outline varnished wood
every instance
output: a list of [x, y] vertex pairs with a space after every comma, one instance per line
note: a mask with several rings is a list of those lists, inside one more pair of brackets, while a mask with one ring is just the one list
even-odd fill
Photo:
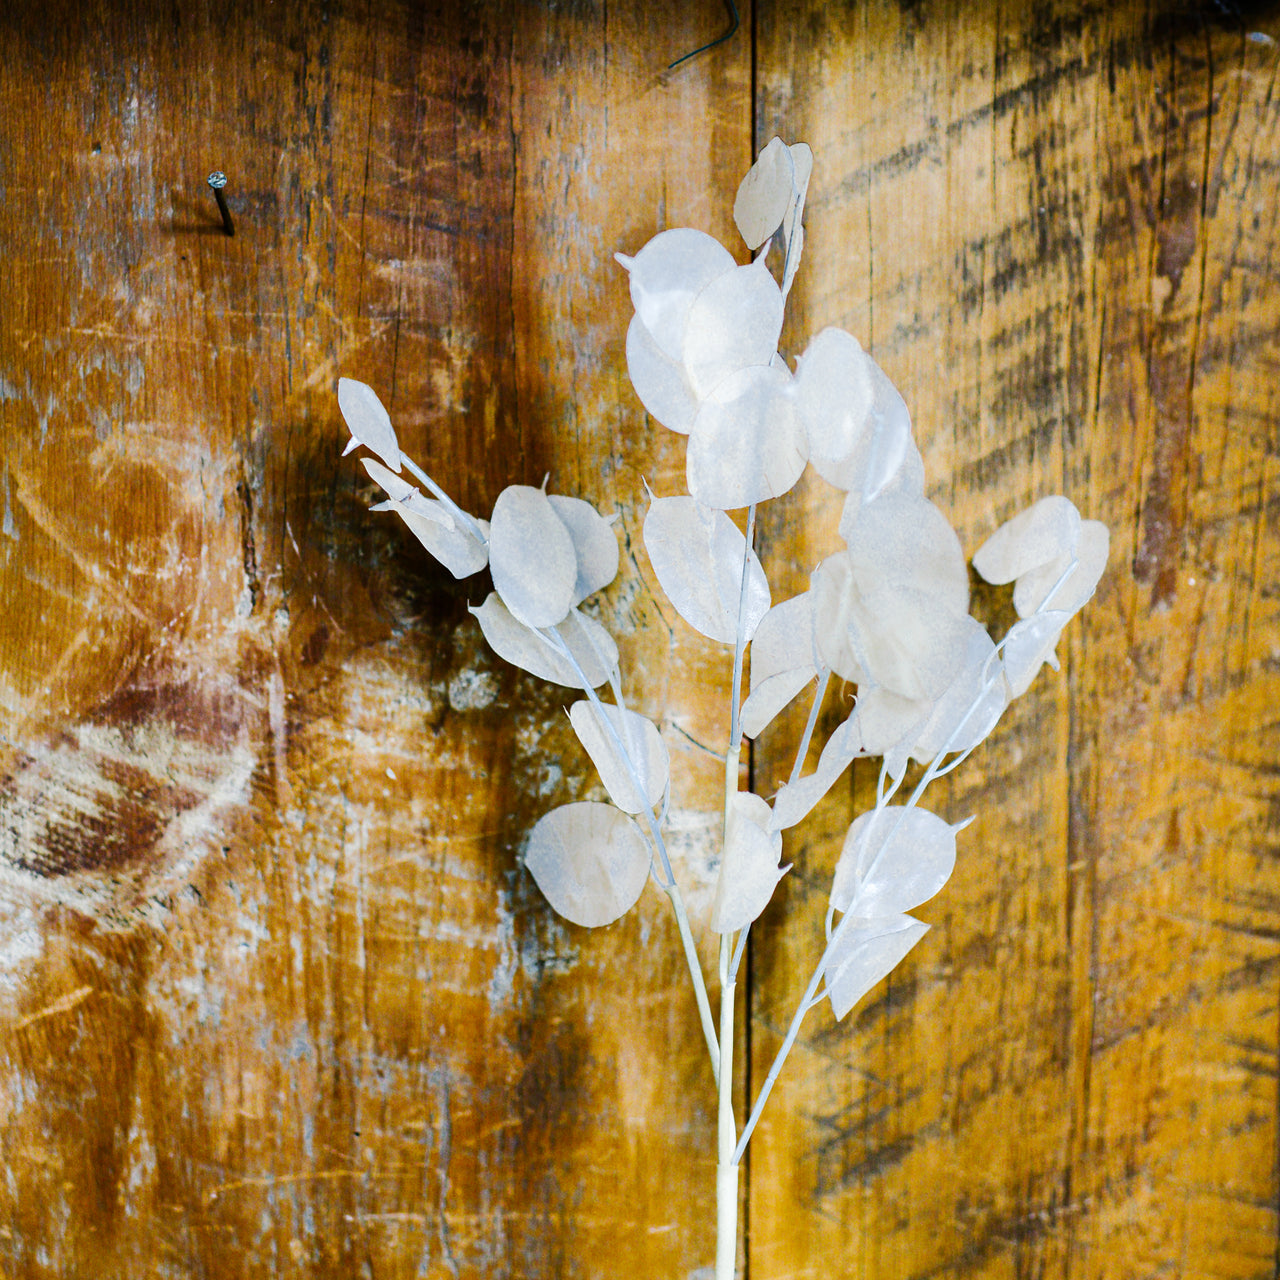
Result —
[[[522, 834], [543, 810], [596, 786], [552, 690], [488, 655], [466, 610], [488, 586], [453, 582], [367, 501], [333, 398], [340, 373], [370, 381], [387, 401], [406, 449], [478, 513], [512, 480], [591, 497], [619, 513], [626, 579], [605, 598], [639, 707], [659, 719], [675, 754], [679, 867], [696, 917], [708, 909], [728, 666], [656, 597], [639, 538], [644, 489], [680, 486], [684, 444], [644, 417], [624, 377], [626, 287], [612, 256], [680, 223], [735, 241], [729, 214], [735, 182], [774, 131], [815, 147], [807, 247], [783, 344], [791, 355], [824, 323], [848, 326], [885, 365], [912, 405], [930, 488], [971, 552], [1000, 520], [1041, 493], [1064, 491], [1114, 531], [1110, 572], [1048, 672], [936, 800], [951, 819], [976, 811], [953, 882], [921, 914], [935, 926], [905, 966], [840, 1027], [816, 1010], [751, 1149], [743, 1258], [751, 1276], [1272, 1275], [1277, 1251], [1277, 590], [1275, 72], [1280, 9], [1253, 7], [759, 4], [735, 39], [667, 74], [665, 64], [720, 31], [715, 6], [165, 6], [24, 5], [0, 16], [0, 620], [1, 1276], [686, 1276], [712, 1259], [714, 1094], [665, 901], [652, 892], [617, 926], [591, 934], [557, 922], [517, 863]], [[872, 778], [860, 772], [791, 841], [793, 869], [755, 934], [745, 999], [757, 1085], [814, 956], [837, 843]], [[761, 520], [775, 598], [796, 590], [835, 537], [832, 499], [809, 482]], [[752, 777], [766, 795], [786, 774], [797, 711], [756, 747]], [[205, 177], [223, 168], [237, 235], [225, 237]]]
[[[840, 323], [862, 336], [911, 404], [931, 495], [950, 513], [970, 554], [999, 521], [1035, 497], [1060, 490], [1113, 529], [1111, 565], [1096, 598], [1066, 633], [1062, 674], [1045, 673], [938, 802], [951, 820], [974, 814], [952, 883], [920, 913], [934, 929], [846, 1029], [817, 1013], [752, 1155], [752, 1273], [764, 1276], [1256, 1276], [1273, 1274], [1277, 1244], [1276, 728], [1277, 580], [1275, 398], [1270, 371], [1280, 309], [1275, 273], [1276, 9], [1216, 12], [1177, 6], [833, 6], [780, 3], [760, 12], [758, 142], [780, 128], [810, 141], [818, 157], [792, 333]], [[762, 1075], [814, 955], [843, 813], [836, 809], [803, 828], [784, 907], [766, 916], [755, 956], [753, 1070]], [[806, 570], [819, 550], [797, 534], [803, 510], [819, 528], [831, 509], [816, 492], [771, 531], [780, 567]], [[757, 755], [757, 780], [773, 782], [791, 758], [769, 740]]]

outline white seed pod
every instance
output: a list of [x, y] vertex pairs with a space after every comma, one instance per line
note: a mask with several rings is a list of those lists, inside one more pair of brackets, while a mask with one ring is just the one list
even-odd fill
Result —
[[884, 492], [873, 500], [847, 505], [838, 530], [849, 546], [849, 555], [858, 589], [864, 596], [880, 588], [910, 589], [927, 595], [947, 610], [960, 616], [967, 613], [969, 602], [969, 578], [964, 556], [959, 540], [946, 517], [934, 503], [906, 492]]
[[709, 396], [726, 377], [749, 366], [767, 366], [775, 353], [782, 326], [784, 305], [781, 292], [767, 269], [762, 257], [747, 266], [738, 267], [718, 277], [701, 290], [691, 306], [681, 356], [694, 395], [701, 400]]
[[927, 592], [909, 588], [882, 587], [851, 597], [848, 633], [853, 656], [870, 681], [908, 699], [936, 701], [946, 690], [963, 660], [966, 614], [958, 614]]
[[637, 395], [646, 411], [662, 425], [680, 434], [688, 434], [700, 404], [690, 387], [682, 364], [661, 350], [640, 317], [635, 315], [627, 330], [626, 355], [629, 376]]
[[909, 413], [905, 402], [890, 379], [870, 356], [866, 356], [866, 368], [871, 387], [871, 402], [865, 427], [860, 433], [852, 453], [839, 462], [822, 456], [812, 457], [815, 468], [828, 483], [847, 492], [846, 514], [855, 510], [858, 505], [892, 489], [923, 498], [923, 463], [913, 437]]
[[[637, 713], [604, 703], [603, 712], [586, 699], [571, 705], [568, 714], [576, 735], [591, 759], [611, 800], [623, 811], [634, 814], [661, 804], [669, 782], [669, 758], [667, 749], [654, 723]], [[643, 793], [636, 794], [637, 780]], [[619, 741], [626, 757], [618, 751]]]
[[1068, 562], [1078, 542], [1081, 521], [1078, 511], [1068, 499], [1059, 494], [1041, 499], [1000, 526], [973, 556], [974, 569], [988, 582], [999, 584], [1008, 583], [1065, 556]]
[[882, 757], [888, 772], [894, 779], [900, 779], [906, 770], [912, 748], [926, 724], [935, 706], [930, 700], [906, 698], [879, 686], [864, 682], [858, 689], [857, 703], [852, 717], [856, 722], [866, 754]]
[[967, 616], [961, 620], [963, 627], [962, 661], [946, 690], [932, 706], [927, 720], [908, 746], [911, 756], [922, 762], [930, 761], [940, 752], [966, 751], [983, 741], [995, 726], [1008, 704], [1010, 692], [1004, 664], [995, 656], [995, 647], [984, 627], [973, 618]]
[[829, 326], [811, 340], [800, 359], [795, 377], [796, 402], [807, 432], [809, 459], [821, 475], [849, 460], [870, 427], [870, 419], [875, 387], [871, 372], [873, 364], [855, 337], [840, 329]]
[[477, 536], [470, 526], [461, 524], [444, 504], [413, 489], [402, 501], [391, 500], [371, 507], [372, 511], [391, 510], [398, 514], [424, 548], [447, 568], [454, 577], [460, 579], [478, 572], [488, 563], [488, 522], [476, 521], [481, 536]]
[[1047, 662], [1056, 670], [1058, 665], [1055, 653], [1055, 647], [1063, 629], [1073, 616], [1067, 611], [1050, 610], [1032, 616], [1015, 624], [1008, 633], [1004, 643], [1003, 658], [1012, 697], [1020, 696], [1027, 690], [1042, 666]]
[[586, 927], [605, 926], [624, 915], [639, 898], [648, 876], [651, 856], [645, 839], [633, 821], [611, 805], [581, 801], [551, 810], [532, 828], [523, 861], [552, 908], [567, 921]]
[[798, 824], [809, 814], [835, 783], [854, 759], [865, 753], [856, 720], [851, 717], [839, 725], [824, 746], [815, 772], [780, 788], [773, 805], [770, 826], [772, 831], [780, 831]]
[[692, 425], [687, 453], [687, 480], [690, 494], [698, 501], [721, 510], [737, 509], [784, 494], [798, 481], [805, 467], [805, 432], [791, 392], [791, 375], [770, 365], [754, 365], [729, 373], [702, 403]]
[[824, 968], [827, 990], [837, 1020], [842, 1019], [855, 1004], [895, 968], [929, 929], [928, 925], [906, 914], [872, 919], [850, 918], [842, 923]]
[[513, 616], [530, 627], [552, 627], [563, 621], [574, 603], [578, 569], [573, 538], [542, 489], [515, 484], [503, 490], [494, 505], [489, 538], [489, 552], [494, 586]]
[[837, 911], [864, 916], [882, 916], [908, 911], [933, 897], [943, 887], [953, 871], [956, 854], [956, 829], [934, 814], [917, 807], [891, 806], [862, 813], [849, 827], [835, 871], [830, 900]]
[[812, 599], [807, 591], [771, 607], [760, 623], [753, 638], [751, 652], [751, 688], [778, 674], [798, 670], [812, 674], [816, 670], [812, 615]]
[[379, 456], [390, 470], [398, 474], [401, 468], [401, 457], [395, 432], [385, 408], [372, 388], [362, 382], [348, 378], [338, 378], [338, 404], [352, 437], [343, 453], [343, 457], [359, 445], [363, 445]]
[[[571, 688], [586, 688], [571, 661], [538, 632], [514, 617], [496, 592], [491, 592], [481, 607], [469, 609], [477, 619], [487, 642], [498, 656], [535, 676]], [[596, 621], [575, 611], [554, 629], [573, 655], [591, 687], [605, 684], [618, 661], [617, 646], [609, 632]]]
[[853, 651], [850, 641], [849, 626], [857, 590], [853, 577], [853, 565], [845, 550], [828, 557], [811, 573], [808, 595], [811, 601], [813, 644], [819, 663], [847, 681], [861, 685], [867, 678]]
[[394, 473], [381, 463], [372, 458], [365, 457], [360, 460], [370, 477], [387, 493], [389, 498], [395, 502], [405, 501], [415, 494], [421, 495], [421, 491], [415, 486]]
[[754, 251], [762, 245], [779, 229], [796, 196], [796, 165], [792, 150], [776, 135], [762, 151], [740, 184], [735, 199], [733, 210], [734, 221], [748, 248]]
[[643, 538], [652, 566], [665, 593], [681, 617], [698, 632], [722, 643], [733, 644], [737, 639], [744, 556], [747, 555], [747, 587], [744, 601], [742, 635], [748, 642], [770, 606], [769, 585], [755, 551], [748, 551], [745, 537], [723, 511], [715, 511], [698, 503], [691, 497], [653, 498], [643, 524]]
[[806, 143], [796, 143], [789, 147], [794, 166], [793, 183], [795, 195], [782, 223], [783, 240], [786, 250], [782, 291], [785, 298], [788, 294], [801, 260], [804, 242], [804, 233], [802, 217], [807, 191], [813, 168], [813, 152]]
[[573, 545], [577, 568], [571, 603], [575, 606], [591, 595], [609, 585], [617, 575], [619, 563], [619, 547], [611, 520], [601, 515], [592, 504], [582, 499], [561, 495], [548, 495], [548, 502], [569, 533]]
[[771, 809], [764, 799], [750, 792], [738, 792], [733, 796], [729, 807], [724, 849], [712, 908], [711, 929], [720, 934], [736, 932], [755, 920], [767, 906], [778, 882], [787, 869], [779, 866], [782, 850], [782, 833], [770, 831]]
[[797, 669], [779, 673], [756, 684], [741, 707], [740, 722], [742, 733], [749, 738], [756, 738], [776, 717], [813, 679], [816, 672], [811, 668], [807, 670]]
[[705, 233], [691, 228], [673, 228], [653, 237], [632, 259], [618, 254], [617, 259], [629, 272], [630, 293], [636, 313], [659, 349], [671, 359], [678, 361], [682, 359], [690, 310], [696, 297], [708, 284], [737, 267], [733, 257], [719, 242]]
[[756, 737], [774, 718], [817, 674], [812, 626], [812, 602], [809, 593], [805, 592], [771, 608], [762, 620], [752, 640], [750, 670], [750, 695], [743, 704], [740, 717], [743, 733], [750, 738]]
[[1047, 604], [1054, 610], [1074, 614], [1091, 598], [1105, 569], [1109, 555], [1109, 530], [1097, 520], [1082, 521], [1074, 550], [1019, 577], [1014, 587], [1014, 606], [1020, 617], [1028, 618]]

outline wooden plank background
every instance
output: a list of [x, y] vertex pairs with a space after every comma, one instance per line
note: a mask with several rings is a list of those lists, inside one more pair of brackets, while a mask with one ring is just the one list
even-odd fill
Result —
[[[556, 921], [517, 862], [522, 834], [543, 810], [595, 787], [552, 691], [488, 655], [465, 608], [483, 589], [449, 580], [388, 521], [365, 514], [369, 488], [341, 449], [335, 378], [360, 376], [384, 394], [409, 452], [482, 513], [507, 481], [540, 482], [619, 511], [628, 575], [605, 600], [639, 706], [659, 718], [676, 757], [675, 849], [695, 915], [708, 907], [727, 663], [656, 600], [638, 535], [645, 480], [668, 492], [682, 479], [683, 444], [644, 417], [624, 377], [625, 282], [611, 258], [669, 225], [696, 225], [732, 243], [731, 196], [755, 149], [777, 132], [815, 147], [807, 246], [783, 348], [834, 322], [855, 332], [905, 390], [936, 499], [971, 552], [1001, 519], [1044, 492], [1063, 491], [1114, 531], [1110, 573], [1063, 645], [1063, 673], [1043, 676], [939, 799], [950, 818], [975, 813], [952, 884], [922, 913], [935, 927], [905, 965], [843, 1026], [812, 1014], [747, 1166], [743, 1263], [748, 1277], [1274, 1277], [1280, 1264], [1280, 432], [1277, 402], [1280, 4], [760, 1], [732, 40], [668, 73], [665, 64], [723, 29], [718, 6], [556, 5], [22, 3], [0, 15], [0, 1276], [689, 1277], [712, 1259], [713, 1093], [664, 901], [652, 892], [617, 926], [590, 934]], [[794, 867], [752, 941], [747, 987], [748, 1069], [758, 1083], [813, 958], [838, 838], [872, 779], [859, 772], [792, 840]], [[835, 535], [832, 496], [807, 482], [761, 524], [775, 596], [797, 589]], [[786, 771], [795, 723], [783, 722], [754, 751], [754, 785], [766, 794]], [[203, 178], [224, 168], [238, 234], [224, 237]]]

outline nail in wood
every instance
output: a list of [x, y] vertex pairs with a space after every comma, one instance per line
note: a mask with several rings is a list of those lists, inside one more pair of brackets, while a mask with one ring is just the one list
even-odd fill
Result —
[[228, 236], [234, 235], [234, 226], [231, 214], [225, 198], [224, 191], [227, 181], [226, 175], [220, 171], [215, 171], [209, 175], [207, 182], [213, 193], [221, 216], [224, 230]]

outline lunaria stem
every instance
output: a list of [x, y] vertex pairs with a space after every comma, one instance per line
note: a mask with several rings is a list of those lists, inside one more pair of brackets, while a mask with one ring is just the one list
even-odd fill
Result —
[[[717, 1223], [715, 1280], [733, 1280], [736, 1266], [737, 1242], [738, 1165], [733, 1156], [737, 1135], [732, 1096], [736, 966], [732, 933], [723, 933], [719, 943], [720, 1015], [719, 1045], [724, 1046], [718, 1080], [717, 1141]], [[745, 608], [757, 510], [754, 503], [749, 507], [740, 584], [732, 679], [730, 733], [725, 762], [723, 859], [727, 850], [732, 808], [738, 789], [742, 738], [740, 717], [742, 676], [746, 643]], [[745, 946], [746, 928], [740, 934], [740, 942]]]
[[[741, 684], [746, 642], [745, 633], [745, 609], [751, 556], [753, 547], [757, 508], [754, 503], [749, 507], [739, 594], [731, 698], [731, 718], [729, 747], [731, 751], [737, 749], [741, 740], [740, 708], [741, 704]], [[736, 773], [733, 780], [733, 790], [737, 789]]]
[[[682, 944], [682, 948], [693, 985], [701, 1024], [708, 1050], [715, 1080], [719, 1085], [721, 1056], [704, 976], [691, 931], [682, 896], [673, 872], [661, 831], [651, 810], [646, 806], [643, 810], [652, 843], [659, 856], [664, 875], [660, 883], [673, 907]], [[630, 754], [617, 733], [599, 698], [570, 648], [553, 628], [546, 628], [539, 633], [570, 662], [579, 678], [588, 697], [620, 755], [638, 797], [643, 800], [645, 792]]]
[[457, 505], [451, 497], [423, 470], [406, 454], [401, 453], [401, 462], [446, 508], [453, 516], [467, 526], [481, 542], [489, 542], [484, 531], [476, 519]]
[[825, 667], [820, 671], [805, 729], [798, 746], [794, 764], [787, 785], [793, 785], [799, 780], [828, 685], [830, 676], [830, 669]]
[[[815, 996], [825, 973], [826, 966], [848, 920], [856, 917], [852, 904], [850, 909], [827, 935], [827, 943], [789, 1025], [785, 1038], [776, 1055], [746, 1122], [733, 1154], [735, 1164], [740, 1161], [782, 1067], [794, 1044], [806, 1013], [817, 1003]], [[950, 745], [985, 697], [989, 687], [989, 680], [956, 726], [947, 742], [935, 756], [905, 803], [895, 825], [886, 838], [862, 878], [866, 881], [870, 879], [878, 862], [900, 829], [906, 811], [916, 806], [927, 785], [939, 775], [943, 760], [950, 750]], [[893, 791], [883, 792], [883, 773], [877, 787], [878, 795], [877, 809], [882, 808]]]
[[715, 1267], [715, 1280], [734, 1280], [737, 1246], [738, 1166], [734, 1156], [737, 1133], [732, 1101], [734, 1026], [736, 984], [730, 971], [731, 935], [726, 933], [720, 936], [720, 975], [721, 983], [720, 1044], [726, 1046], [718, 1079], [717, 1142], [717, 1233]]

